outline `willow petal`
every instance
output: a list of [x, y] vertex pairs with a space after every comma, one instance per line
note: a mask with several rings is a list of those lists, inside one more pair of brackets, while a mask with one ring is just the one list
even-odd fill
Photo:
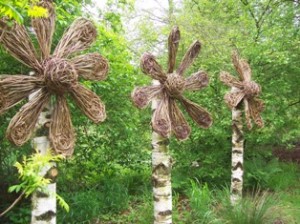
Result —
[[180, 100], [180, 101], [185, 108], [188, 113], [195, 122], [201, 127], [205, 128], [209, 128], [212, 124], [212, 119], [210, 113], [208, 112], [203, 108], [197, 104], [189, 100], [182, 97]]
[[167, 138], [168, 137], [170, 136], [171, 132], [171, 121], [169, 115], [169, 105], [168, 98], [166, 94], [163, 94], [163, 96], [153, 114], [152, 119], [152, 126], [153, 130], [162, 136]]
[[96, 123], [103, 122], [106, 118], [105, 106], [98, 96], [93, 92], [90, 90], [79, 84], [74, 86], [73, 86], [70, 93], [77, 105], [86, 116], [94, 122]]
[[32, 25], [35, 31], [38, 42], [41, 50], [42, 58], [44, 59], [49, 57], [51, 51], [51, 47], [52, 39], [55, 27], [55, 18], [56, 20], [55, 10], [52, 1], [46, 0], [42, 0], [37, 4], [40, 6], [47, 9], [48, 13], [48, 16], [46, 17], [33, 18], [32, 21]]
[[153, 86], [140, 87], [136, 87], [133, 91], [131, 96], [134, 104], [137, 107], [141, 109], [145, 108], [149, 104], [151, 100], [155, 97], [161, 92], [163, 87], [159, 85], [151, 85]]
[[63, 58], [67, 57], [72, 54], [86, 49], [96, 40], [97, 33], [95, 25], [89, 20], [88, 20], [84, 18], [78, 18], [80, 19], [75, 20], [64, 34], [57, 46], [54, 52], [54, 56], [58, 57]]
[[63, 155], [68, 156], [72, 155], [74, 151], [75, 139], [75, 135], [74, 130], [72, 124], [69, 108], [68, 108], [66, 99], [62, 96], [57, 96], [56, 99], [56, 103], [54, 107], [54, 109], [52, 113], [51, 122], [49, 133], [49, 138], [55, 152]]
[[96, 53], [88, 53], [90, 54], [86, 54], [78, 56], [70, 60], [73, 62], [73, 63], [78, 74], [83, 78], [87, 80], [91, 80], [98, 81], [106, 79], [109, 68], [108, 60], [101, 56], [100, 54]]
[[6, 135], [9, 140], [16, 145], [19, 146], [23, 145], [25, 142], [29, 140], [33, 133], [38, 119], [39, 115], [42, 111], [49, 101], [51, 95], [44, 90], [46, 89], [42, 89], [36, 96], [23, 106], [20, 110], [12, 119], [8, 127]]
[[175, 65], [176, 61], [176, 57], [178, 49], [180, 38], [180, 32], [178, 27], [176, 25], [172, 30], [170, 34], [169, 33], [168, 44], [168, 73], [172, 73], [174, 70]]
[[183, 114], [177, 105], [175, 99], [170, 99], [170, 105], [169, 103], [170, 109], [170, 115], [172, 130], [174, 133], [177, 139], [182, 140], [184, 140], [188, 138], [191, 132], [191, 129], [186, 120]]

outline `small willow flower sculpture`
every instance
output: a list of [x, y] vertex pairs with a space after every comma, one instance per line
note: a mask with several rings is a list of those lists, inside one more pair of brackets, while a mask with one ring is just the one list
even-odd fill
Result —
[[166, 74], [151, 53], [144, 53], [141, 59], [141, 68], [144, 73], [154, 79], [159, 81], [161, 85], [155, 85], [135, 88], [132, 94], [132, 98], [135, 105], [139, 108], [145, 108], [153, 98], [159, 98], [160, 102], [152, 117], [152, 126], [154, 131], [165, 137], [169, 137], [172, 131], [178, 140], [184, 140], [190, 135], [191, 129], [176, 103], [176, 100], [180, 102], [194, 121], [202, 127], [206, 128], [210, 127], [212, 123], [212, 119], [209, 113], [204, 109], [195, 103], [187, 99], [182, 95], [185, 90], [195, 91], [207, 86], [209, 81], [208, 76], [205, 72], [201, 71], [196, 72], [186, 79], [183, 76], [184, 73], [198, 55], [202, 46], [199, 41], [195, 41], [189, 48], [176, 71], [174, 70], [180, 37], [180, 32], [178, 27], [174, 27], [169, 35], [168, 44], [169, 55], [168, 60], [168, 69]]
[[252, 127], [252, 120], [260, 127], [264, 127], [264, 123], [260, 114], [263, 111], [264, 107], [263, 101], [257, 98], [261, 91], [261, 87], [255, 82], [251, 80], [252, 73], [249, 64], [244, 60], [239, 58], [237, 52], [233, 52], [232, 57], [232, 61], [235, 68], [238, 74], [240, 79], [230, 75], [228, 72], [222, 71], [220, 75], [220, 80], [226, 85], [230, 87], [234, 87], [231, 92], [227, 93], [224, 98], [226, 102], [230, 108], [237, 107], [243, 100], [247, 126], [250, 130]]
[[34, 71], [35, 76], [19, 75], [0, 75], [0, 114], [2, 114], [22, 100], [26, 98], [32, 93], [36, 92], [35, 97], [28, 101], [12, 119], [7, 130], [7, 138], [16, 145], [20, 146], [29, 140], [34, 131], [38, 116], [49, 102], [52, 95], [54, 95], [56, 100], [52, 113], [49, 134], [49, 138], [54, 149], [58, 153], [69, 155], [73, 153], [75, 141], [75, 136], [67, 103], [66, 96], [70, 95], [84, 114], [96, 123], [104, 121], [106, 117], [105, 106], [97, 95], [79, 83], [79, 78], [90, 80], [102, 80], [106, 78], [108, 70], [108, 61], [100, 55], [96, 53], [90, 53], [82, 55], [74, 55], [87, 48], [95, 41], [97, 34], [96, 29], [92, 22], [86, 19], [82, 18], [75, 20], [65, 33], [52, 54], [50, 56], [52, 39], [55, 25], [55, 10], [51, 0], [43, 0], [38, 4], [48, 10], [48, 18], [32, 18], [32, 26], [35, 32], [40, 49], [36, 51], [24, 26], [16, 23], [14, 23], [12, 27], [8, 27], [4, 18], [0, 19], [0, 42], [11, 55]]

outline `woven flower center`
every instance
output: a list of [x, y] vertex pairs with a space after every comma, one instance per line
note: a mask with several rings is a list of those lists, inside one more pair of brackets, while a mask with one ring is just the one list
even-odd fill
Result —
[[167, 80], [165, 81], [164, 86], [169, 94], [170, 96], [175, 97], [181, 95], [184, 90], [185, 85], [185, 81], [183, 77], [174, 73], [167, 75]]
[[51, 58], [44, 62], [44, 75], [46, 83], [47, 88], [57, 94], [63, 94], [65, 91], [69, 89], [77, 83], [78, 75], [73, 64], [64, 59], [58, 58]]
[[252, 96], [257, 95], [259, 94], [261, 90], [259, 85], [253, 81], [248, 81], [250, 82], [244, 82], [244, 92], [246, 96]]

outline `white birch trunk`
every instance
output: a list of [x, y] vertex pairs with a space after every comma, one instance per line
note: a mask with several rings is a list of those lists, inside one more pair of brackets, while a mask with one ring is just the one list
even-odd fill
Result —
[[[46, 186], [45, 193], [43, 192], [37, 191], [33, 193], [32, 198], [31, 224], [56, 224], [56, 183], [52, 182]], [[40, 137], [35, 137], [32, 141], [33, 147], [44, 156], [50, 148], [48, 139], [45, 135]], [[54, 162], [51, 166], [45, 167], [39, 175], [46, 176], [47, 172], [55, 165]]]
[[[56, 224], [56, 184], [54, 180], [58, 172], [54, 172], [55, 176], [52, 175], [52, 168], [57, 165], [53, 162], [50, 166], [42, 168], [40, 175], [44, 176], [47, 175], [47, 178], [53, 179], [51, 183], [47, 185], [45, 191], [46, 193], [38, 191], [34, 192], [32, 196], [31, 224]], [[45, 156], [48, 150], [50, 150], [50, 143], [47, 135], [48, 131], [46, 126], [49, 122], [50, 111], [51, 109], [49, 104], [40, 115], [36, 126], [37, 130], [41, 132], [44, 136], [35, 137], [32, 141], [32, 146], [35, 150]], [[35, 92], [29, 96], [29, 99], [33, 98], [39, 92]], [[34, 73], [29, 74], [33, 75]]]
[[[172, 162], [169, 153], [169, 139], [163, 137], [159, 134], [153, 131], [152, 134], [152, 181], [153, 187], [154, 209], [154, 224], [172, 224], [172, 199], [171, 176]], [[152, 107], [153, 113], [155, 110], [159, 102], [159, 98], [152, 101]], [[159, 85], [159, 81], [153, 81], [153, 85]]]
[[[243, 182], [243, 175], [244, 171], [243, 167], [244, 163], [243, 164], [244, 144], [243, 127], [242, 112], [241, 108], [242, 104], [242, 101], [237, 107], [232, 109], [232, 127], [233, 131], [232, 140], [232, 166], [231, 183], [230, 196], [231, 204], [234, 205], [242, 198]], [[235, 91], [235, 88], [233, 86], [232, 91]]]

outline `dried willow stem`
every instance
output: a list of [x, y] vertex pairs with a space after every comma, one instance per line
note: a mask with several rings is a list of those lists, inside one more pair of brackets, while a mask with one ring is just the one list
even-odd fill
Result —
[[212, 125], [212, 121], [211, 116], [206, 110], [195, 103], [183, 97], [180, 100], [180, 101], [185, 108], [188, 113], [191, 117], [200, 127], [204, 128], [208, 128]]
[[109, 68], [109, 65], [107, 59], [106, 59], [99, 54], [95, 53], [91, 53], [89, 54], [81, 55], [71, 59], [72, 63], [73, 63], [78, 74], [80, 76], [87, 80], [96, 80], [98, 81], [106, 79]]
[[49, 90], [52, 91], [57, 94], [62, 94], [69, 90], [71, 87], [77, 84], [78, 76], [77, 72], [73, 64], [68, 61], [68, 60], [55, 57], [45, 61], [44, 66], [44, 75], [46, 79], [46, 85]]
[[264, 109], [264, 105], [263, 101], [256, 98], [252, 99], [250, 99], [248, 100], [249, 104], [249, 111], [252, 118], [257, 126], [261, 128], [264, 127], [264, 123], [262, 117], [261, 118], [260, 114], [263, 110]]
[[178, 49], [180, 38], [180, 32], [178, 27], [176, 25], [172, 30], [169, 36], [168, 41], [168, 51], [169, 55], [168, 60], [168, 73], [172, 73], [174, 70], [175, 65], [176, 61], [176, 56]]
[[232, 91], [228, 93], [225, 94], [224, 99], [226, 103], [227, 103], [230, 108], [236, 107], [243, 99], [245, 95], [244, 93], [238, 90], [233, 91], [235, 92]]
[[230, 87], [234, 87], [241, 88], [243, 87], [243, 83], [236, 78], [229, 74], [228, 72], [222, 71], [220, 75], [220, 81], [221, 81], [226, 85]]
[[8, 126], [6, 135], [9, 140], [16, 145], [19, 146], [23, 145], [26, 141], [28, 141], [32, 134], [34, 130], [36, 122], [37, 122], [39, 114], [41, 113], [43, 109], [49, 101], [51, 95], [44, 90], [46, 89], [42, 89], [39, 94], [22, 107], [18, 113], [14, 116], [10, 122], [9, 126]]
[[252, 123], [251, 118], [259, 127], [263, 127], [263, 121], [260, 115], [262, 111], [264, 106], [262, 101], [256, 98], [261, 92], [261, 87], [255, 82], [251, 80], [251, 69], [248, 63], [244, 60], [240, 58], [235, 50], [232, 55], [232, 61], [235, 68], [238, 74], [239, 74], [240, 80], [232, 76], [227, 72], [221, 72], [220, 76], [220, 80], [226, 85], [232, 87], [232, 91], [226, 94], [224, 98], [226, 102], [232, 109], [236, 107], [243, 101], [244, 103], [244, 108], [247, 126], [250, 130], [252, 127]]
[[93, 122], [97, 123], [102, 122], [105, 120], [106, 116], [105, 110], [105, 106], [98, 96], [93, 92], [90, 90], [79, 84], [74, 86], [73, 86], [71, 90], [71, 95], [75, 101], [77, 105], [87, 117], [89, 117]]
[[184, 56], [179, 67], [178, 68], [176, 72], [178, 73], [176, 74], [182, 75], [188, 67], [192, 64], [194, 60], [198, 55], [200, 53], [201, 47], [201, 43], [197, 40], [192, 44]]
[[56, 48], [53, 54], [57, 57], [67, 57], [72, 54], [76, 52], [81, 51], [86, 49], [95, 41], [97, 34], [96, 28], [92, 22], [88, 20], [83, 18], [79, 18], [73, 22], [69, 28], [64, 34], [62, 38]]
[[69, 156], [73, 154], [75, 142], [75, 137], [74, 130], [72, 126], [72, 120], [71, 122], [70, 112], [65, 97], [59, 96], [57, 96], [56, 101], [56, 106], [55, 104], [54, 110], [52, 114], [51, 124], [49, 134], [49, 138], [56, 153], [62, 154], [66, 156]]
[[141, 109], [145, 108], [150, 102], [153, 98], [157, 97], [162, 90], [163, 87], [160, 85], [151, 85], [153, 86], [139, 87], [135, 88], [133, 91], [131, 96], [134, 104], [137, 107]]
[[190, 76], [185, 80], [185, 88], [186, 90], [195, 91], [202, 89], [202, 88], [207, 86], [209, 83], [209, 78], [206, 72], [202, 71], [198, 71]]
[[162, 68], [158, 63], [153, 55], [149, 53], [144, 53], [141, 59], [141, 68], [142, 70], [146, 75], [150, 75], [151, 78], [164, 82], [165, 81], [167, 77]]
[[181, 76], [175, 73], [174, 73], [167, 75], [167, 79], [164, 84], [164, 88], [166, 89], [169, 96], [177, 98], [181, 96], [184, 90], [185, 84], [185, 79]]
[[153, 130], [159, 134], [164, 137], [169, 137], [171, 132], [171, 122], [169, 114], [169, 110], [168, 97], [166, 94], [163, 94], [157, 107], [152, 117], [152, 126]]
[[[12, 28], [10, 28], [6, 26], [2, 27], [1, 25], [0, 30], [1, 33], [0, 38], [0, 42], [7, 50], [14, 57], [22, 63], [38, 71], [42, 70], [41, 69], [41, 66], [38, 61], [37, 59], [37, 55], [35, 51], [34, 47], [30, 40], [30, 38], [24, 26], [16, 23], [15, 22]], [[6, 21], [2, 21], [3, 24]]]
[[1, 75], [0, 82], [0, 114], [1, 114], [18, 103], [22, 100], [27, 97], [33, 92], [39, 88], [41, 88], [44, 84], [42, 80], [35, 77], [26, 76], [22, 75], [12, 75], [14, 76], [6, 75]]
[[251, 69], [247, 61], [243, 59], [240, 59], [237, 52], [235, 50], [232, 55], [232, 61], [234, 66], [242, 81], [250, 81], [251, 79]]
[[187, 139], [190, 134], [191, 130], [191, 129], [178, 106], [177, 105], [174, 99], [170, 99], [169, 104], [170, 110], [169, 108], [170, 113], [170, 117], [171, 121], [172, 129], [176, 138], [180, 140], [184, 140]]
[[52, 39], [55, 27], [55, 18], [56, 20], [55, 10], [53, 5], [52, 0], [42, 0], [37, 4], [40, 6], [47, 9], [49, 15], [45, 18], [33, 18], [32, 21], [32, 25], [35, 31], [38, 42], [41, 50], [42, 58], [43, 59], [48, 58], [50, 54], [51, 50], [51, 47]]

